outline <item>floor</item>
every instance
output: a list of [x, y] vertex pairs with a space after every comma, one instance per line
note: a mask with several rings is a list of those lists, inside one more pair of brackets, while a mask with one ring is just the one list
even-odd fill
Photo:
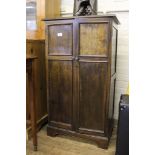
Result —
[[43, 127], [38, 134], [38, 151], [36, 152], [33, 151], [32, 142], [32, 140], [27, 141], [27, 147], [26, 145], [27, 155], [115, 155], [115, 151], [116, 135], [116, 129], [114, 129], [113, 135], [110, 142], [109, 148], [106, 150], [99, 148], [98, 148], [96, 144], [93, 144], [89, 142], [82, 139], [77, 138], [73, 137], [63, 136], [51, 137], [47, 136], [46, 131], [46, 127]]

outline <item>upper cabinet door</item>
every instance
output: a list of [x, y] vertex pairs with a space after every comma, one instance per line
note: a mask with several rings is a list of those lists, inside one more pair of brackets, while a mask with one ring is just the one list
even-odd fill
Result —
[[79, 23], [79, 54], [80, 56], [84, 56], [107, 57], [108, 53], [108, 31], [109, 25], [108, 27], [108, 22], [92, 22], [82, 23], [83, 22]]
[[48, 53], [50, 55], [72, 55], [73, 43], [72, 44], [73, 36], [73, 24], [71, 23], [69, 24], [65, 24], [61, 25], [63, 24], [53, 25], [49, 26], [49, 37], [48, 35], [49, 39], [48, 46], [49, 46]]

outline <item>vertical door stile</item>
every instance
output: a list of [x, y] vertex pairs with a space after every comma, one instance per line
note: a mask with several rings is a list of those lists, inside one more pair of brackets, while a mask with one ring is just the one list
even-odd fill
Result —
[[79, 120], [78, 116], [79, 118], [78, 113], [79, 115], [78, 108], [79, 110], [78, 106], [79, 98], [79, 92], [78, 94], [79, 90], [78, 91], [79, 87], [78, 83], [79, 77], [79, 69], [78, 67], [79, 63], [76, 59], [78, 56], [78, 51], [79, 39], [78, 28], [79, 30], [78, 25], [78, 20], [75, 18], [73, 22], [73, 43], [74, 47], [73, 48], [73, 130], [76, 131], [78, 130], [78, 121], [79, 123], [78, 119]]
[[46, 91], [47, 97], [46, 95], [47, 99], [47, 106], [48, 120], [48, 124], [50, 120], [49, 117], [50, 110], [49, 109], [49, 89], [48, 88], [49, 84], [48, 81], [49, 83], [48, 77], [49, 79], [48, 72], [48, 42], [49, 42], [48, 38], [49, 30], [47, 29], [49, 29], [48, 25], [46, 25], [45, 32], [45, 65], [46, 79]]
[[77, 69], [76, 67], [77, 73], [77, 131], [79, 131], [80, 120], [79, 116], [80, 118], [80, 110], [79, 112], [80, 108], [80, 83], [79, 85], [80, 79], [80, 74], [79, 76], [80, 72], [79, 70], [80, 66], [80, 62], [79, 64], [80, 56], [79, 58], [80, 54], [79, 52], [80, 48], [80, 25], [78, 17], [76, 20], [76, 24], [77, 28], [76, 26], [77, 37], [75, 38], [77, 38], [76, 42], [77, 40], [76, 55], [78, 59], [78, 61], [76, 61], [77, 65]]
[[73, 73], [73, 90], [72, 88], [73, 94], [73, 101], [72, 114], [73, 118], [72, 119], [72, 130], [75, 131], [76, 129], [76, 70], [74, 69], [76, 69], [74, 60], [75, 56], [76, 46], [76, 28], [75, 30], [76, 27], [75, 20], [73, 20], [73, 53], [72, 57], [73, 71], [72, 69]]

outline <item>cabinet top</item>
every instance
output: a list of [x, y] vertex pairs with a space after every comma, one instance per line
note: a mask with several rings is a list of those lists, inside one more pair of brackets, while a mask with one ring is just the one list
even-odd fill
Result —
[[117, 24], [121, 24], [120, 23], [116, 15], [114, 14], [106, 14], [102, 15], [98, 15], [86, 16], [77, 16], [65, 17], [51, 18], [47, 18], [42, 20], [46, 22], [47, 21], [62, 20], [66, 20], [71, 19], [69, 20], [73, 19], [77, 19], [88, 18], [112, 18]]

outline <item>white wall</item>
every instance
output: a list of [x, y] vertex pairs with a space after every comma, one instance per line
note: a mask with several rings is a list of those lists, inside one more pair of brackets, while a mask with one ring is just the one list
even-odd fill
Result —
[[117, 119], [118, 117], [118, 108], [120, 96], [121, 94], [126, 93], [127, 87], [128, 87], [129, 75], [129, 52], [128, 45], [129, 47], [128, 36], [128, 19], [129, 17], [128, 12], [120, 12], [122, 13], [117, 13], [117, 16], [121, 23], [120, 27], [119, 25], [118, 36], [118, 44], [117, 61], [117, 71], [116, 86], [115, 103], [115, 109], [114, 118]]
[[[118, 108], [120, 96], [121, 94], [126, 93], [126, 91], [128, 86], [129, 76], [129, 52], [128, 45], [129, 47], [128, 36], [128, 25], [129, 15], [128, 0], [98, 0], [98, 11], [101, 12], [105, 13], [111, 11], [112, 14], [116, 14], [118, 18], [121, 23], [122, 24], [118, 26], [118, 43], [117, 62], [117, 72], [116, 87], [115, 106], [114, 118], [117, 119], [118, 117]], [[73, 12], [74, 0], [62, 0], [61, 7], [62, 15], [65, 16], [72, 15]]]
[[61, 0], [61, 12], [64, 13], [71, 13], [72, 14], [73, 13], [74, 1], [75, 0]]
[[[113, 10], [128, 10], [128, 0], [98, 0], [98, 11], [101, 12], [105, 13], [105, 12]], [[61, 9], [62, 13], [68, 13], [72, 14], [73, 13], [74, 1], [75, 0], [61, 0]]]

